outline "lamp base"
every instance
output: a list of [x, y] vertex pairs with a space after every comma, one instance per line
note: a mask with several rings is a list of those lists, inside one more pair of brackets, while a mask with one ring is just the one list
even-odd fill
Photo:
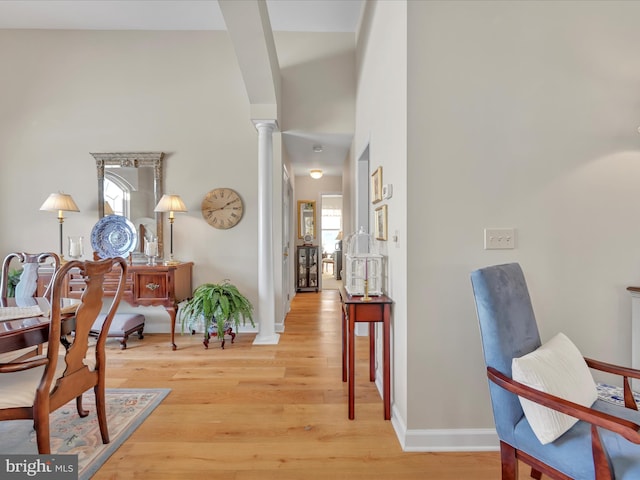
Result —
[[364, 295], [361, 299], [361, 301], [366, 302], [368, 302], [372, 300], [372, 297], [369, 296], [368, 281], [366, 278], [364, 281]]

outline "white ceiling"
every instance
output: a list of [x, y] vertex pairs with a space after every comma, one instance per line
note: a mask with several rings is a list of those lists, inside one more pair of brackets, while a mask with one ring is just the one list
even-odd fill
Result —
[[[225, 30], [226, 26], [217, 0], [0, 0], [0, 29], [78, 29], [101, 30]], [[364, 0], [266, 0], [273, 31], [350, 32], [356, 32]], [[313, 134], [302, 132], [283, 132], [283, 141], [291, 159], [294, 175], [306, 174], [310, 168], [322, 168], [327, 175], [342, 175], [342, 167], [351, 143], [351, 135]], [[313, 152], [313, 145], [323, 145], [322, 153]]]

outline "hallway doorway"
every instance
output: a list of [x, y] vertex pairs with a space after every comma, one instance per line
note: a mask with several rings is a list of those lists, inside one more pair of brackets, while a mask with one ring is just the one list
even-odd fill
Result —
[[320, 238], [320, 244], [322, 255], [322, 263], [321, 267], [322, 275], [322, 289], [337, 289], [339, 284], [338, 281], [341, 277], [342, 263], [342, 250], [341, 246], [342, 228], [342, 194], [321, 194], [320, 222], [321, 233]]

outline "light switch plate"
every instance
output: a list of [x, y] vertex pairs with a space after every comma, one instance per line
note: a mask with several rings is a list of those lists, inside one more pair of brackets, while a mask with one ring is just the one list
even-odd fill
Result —
[[511, 228], [484, 228], [484, 250], [495, 249], [515, 249], [515, 229]]

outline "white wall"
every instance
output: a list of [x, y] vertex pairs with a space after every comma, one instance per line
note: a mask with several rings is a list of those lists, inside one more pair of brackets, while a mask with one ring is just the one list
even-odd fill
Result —
[[[638, 57], [640, 6], [638, 2], [570, 1], [543, 2], [433, 1], [408, 3], [408, 199], [409, 234], [408, 257], [408, 425], [411, 430], [476, 429], [493, 427], [469, 273], [485, 265], [515, 261], [522, 263], [528, 281], [543, 341], [561, 330], [574, 340], [585, 355], [627, 365], [630, 360], [630, 298], [624, 288], [640, 281], [640, 224], [636, 219], [640, 172], [640, 138], [637, 133], [640, 71]], [[483, 251], [484, 227], [514, 227], [517, 231], [516, 250]]]
[[[0, 198], [5, 206], [21, 206], [0, 211], [0, 221], [11, 226], [0, 235], [0, 252], [58, 250], [57, 222], [55, 215], [37, 210], [48, 194], [59, 189], [73, 195], [82, 213], [66, 215], [65, 235], [89, 235], [97, 219], [96, 170], [91, 152], [156, 150], [165, 152], [164, 192], [181, 194], [190, 212], [176, 216], [173, 248], [178, 259], [195, 261], [193, 285], [230, 278], [257, 305], [257, 133], [250, 120], [250, 109], [232, 45], [226, 32], [186, 32], [1, 30], [0, 35], [0, 60], [3, 66], [0, 89], [3, 93], [0, 111]], [[279, 55], [287, 84], [288, 125], [330, 132], [353, 131], [354, 79], [354, 35], [282, 33], [278, 39]], [[245, 217], [232, 230], [215, 230], [202, 220], [199, 203], [208, 191], [219, 186], [237, 189], [245, 203]], [[274, 198], [281, 194], [281, 135], [274, 134]], [[162, 309], [148, 309], [147, 330], [166, 331], [168, 317]], [[275, 243], [281, 245], [281, 212], [277, 202], [273, 203]], [[276, 296], [281, 296], [282, 277], [276, 272]], [[274, 265], [280, 265], [282, 252], [274, 248]], [[281, 300], [276, 299], [276, 319], [282, 319]], [[299, 101], [308, 92], [308, 101]], [[91, 251], [88, 239], [84, 250]]]
[[[369, 206], [371, 233], [374, 225], [373, 214], [375, 208], [387, 204], [389, 241], [377, 242], [382, 252], [387, 258], [387, 280], [384, 290], [394, 300], [392, 327], [392, 404], [394, 425], [398, 431], [404, 431], [408, 418], [408, 380], [407, 376], [408, 360], [407, 338], [408, 334], [407, 309], [407, 188], [407, 162], [406, 141], [407, 137], [406, 56], [406, 3], [395, 1], [368, 2], [362, 28], [363, 33], [358, 37], [358, 83], [355, 133], [351, 175], [354, 180], [356, 176], [355, 164], [368, 143], [370, 175], [377, 167], [382, 166], [383, 184], [393, 184], [393, 198]], [[397, 242], [392, 241], [392, 235], [397, 235]]]
[[295, 130], [309, 132], [338, 133], [353, 133], [354, 128], [355, 90], [355, 35], [351, 33], [331, 33], [276, 32], [274, 36], [280, 65], [283, 96], [282, 117], [282, 131]]
[[[174, 234], [174, 251], [178, 259], [195, 261], [193, 285], [229, 278], [257, 305], [257, 133], [249, 118], [249, 105], [232, 46], [225, 32], [0, 31], [0, 89], [2, 96], [0, 111], [0, 201], [6, 207], [0, 210], [0, 222], [5, 226], [0, 237], [0, 252], [58, 250], [58, 225], [54, 214], [38, 210], [49, 193], [61, 190], [72, 195], [82, 212], [68, 214], [64, 226], [65, 235], [84, 235], [87, 240], [97, 219], [97, 184], [95, 162], [89, 152], [138, 151], [165, 151], [164, 191], [181, 195], [190, 212], [177, 215]], [[245, 205], [244, 217], [234, 229], [215, 230], [203, 220], [199, 207], [206, 192], [218, 187], [229, 187], [238, 191]], [[159, 309], [157, 328], [167, 331], [168, 317], [161, 309]], [[147, 327], [153, 332], [155, 316]], [[88, 240], [84, 250], [91, 250]]]
[[[389, 231], [400, 235], [397, 247], [387, 241], [390, 270], [388, 290], [394, 299], [392, 370], [394, 426], [405, 450], [476, 449], [496, 447], [469, 272], [489, 264], [519, 261], [526, 272], [543, 340], [562, 330], [587, 354], [611, 362], [630, 363], [630, 300], [625, 288], [640, 281], [640, 225], [634, 221], [640, 171], [637, 104], [640, 65], [636, 59], [640, 4], [631, 2], [605, 2], [369, 1], [358, 39], [358, 95], [354, 151], [359, 153], [370, 140], [371, 169], [383, 166], [384, 183], [394, 183], [394, 197], [389, 200]], [[514, 227], [517, 233], [516, 250], [486, 251], [482, 248], [484, 227]]]

